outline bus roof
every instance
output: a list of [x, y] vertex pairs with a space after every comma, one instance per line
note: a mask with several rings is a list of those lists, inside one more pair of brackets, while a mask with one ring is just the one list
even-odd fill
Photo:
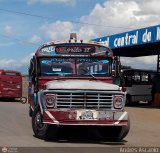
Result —
[[17, 73], [22, 74], [19, 72], [14, 70], [10, 70], [0, 69], [0, 73], [4, 72], [11, 73]]
[[70, 40], [65, 40], [53, 41], [42, 44], [39, 48], [39, 49], [46, 46], [53, 45], [54, 44], [55, 45], [69, 43], [67, 44], [71, 43], [75, 43], [76, 45], [76, 43], [89, 44], [98, 45], [103, 46], [109, 48], [108, 46], [103, 43], [95, 41], [87, 40], [78, 40], [68, 39]]
[[145, 72], [151, 72], [156, 73], [157, 71], [156, 70], [144, 69], [122, 69], [123, 72], [130, 71]]

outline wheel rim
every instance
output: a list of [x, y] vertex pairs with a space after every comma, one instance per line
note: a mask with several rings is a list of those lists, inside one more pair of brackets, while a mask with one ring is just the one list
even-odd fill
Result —
[[20, 100], [22, 104], [25, 104], [27, 102], [27, 98], [23, 97], [20, 99]]
[[43, 123], [43, 121], [42, 116], [40, 112], [38, 112], [35, 117], [35, 123], [37, 130], [41, 131], [42, 130], [46, 128], [46, 124]]

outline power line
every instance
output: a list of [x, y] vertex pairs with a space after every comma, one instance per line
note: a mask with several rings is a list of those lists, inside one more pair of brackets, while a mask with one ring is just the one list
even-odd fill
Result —
[[96, 24], [92, 23], [88, 23], [75, 21], [69, 21], [76, 24], [92, 25], [93, 26], [99, 26], [107, 28], [117, 28], [126, 29], [130, 29], [132, 28], [123, 27], [119, 27], [115, 26], [117, 27], [113, 26], [109, 26]]
[[5, 38], [10, 39], [14, 41], [18, 41], [16, 42], [21, 43], [32, 45], [37, 46], [36, 43], [34, 43], [24, 40], [17, 38], [12, 38], [9, 36], [5, 35], [1, 33], [0, 32], [0, 36]]
[[[34, 17], [43, 19], [47, 20], [46, 19], [50, 20], [48, 19], [52, 19], [52, 17], [47, 17], [34, 14], [33, 14], [22, 12], [10, 10], [0, 8], [0, 11], [11, 13], [22, 15]], [[116, 26], [110, 26], [97, 24], [91, 23], [82, 22], [70, 20], [69, 21], [75, 24], [80, 24], [87, 25], [96, 26], [108, 28], [116, 28], [127, 29], [131, 29], [131, 28]]]
[[0, 8], [0, 11], [11, 13], [24, 15], [29, 16], [40, 18], [42, 18], [46, 19], [46, 17], [33, 14], [22, 12], [14, 11]]

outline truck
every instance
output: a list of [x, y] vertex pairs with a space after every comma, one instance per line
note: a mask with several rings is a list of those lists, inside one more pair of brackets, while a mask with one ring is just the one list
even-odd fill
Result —
[[39, 47], [30, 61], [29, 72], [28, 103], [29, 101], [29, 115], [32, 119], [32, 128], [34, 133], [37, 138], [48, 140], [57, 137], [60, 127], [81, 127], [96, 128], [103, 139], [114, 141], [120, 141], [128, 134], [130, 127], [129, 113], [125, 111], [126, 91], [122, 88], [113, 83], [113, 78], [112, 73], [113, 63], [119, 63], [114, 61], [114, 58], [112, 50], [102, 43], [84, 40], [79, 40], [72, 34], [69, 40], [49, 42], [44, 44]]

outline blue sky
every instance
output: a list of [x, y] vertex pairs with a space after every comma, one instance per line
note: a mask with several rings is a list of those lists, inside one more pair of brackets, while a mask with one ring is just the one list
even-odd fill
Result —
[[[109, 35], [134, 29], [159, 24], [160, 22], [159, 16], [160, 12], [160, 0], [140, 0], [142, 1], [134, 0], [0, 0], [0, 64], [0, 68], [19, 70], [26, 74], [28, 64], [31, 57], [38, 47], [42, 44], [51, 40], [68, 39], [71, 32], [76, 32], [79, 38], [84, 39], [90, 39], [103, 36]], [[131, 65], [134, 67], [146, 67], [150, 68], [155, 66], [155, 56], [149, 58], [147, 57], [138, 58], [130, 59], [122, 59], [122, 62], [126, 65]]]

